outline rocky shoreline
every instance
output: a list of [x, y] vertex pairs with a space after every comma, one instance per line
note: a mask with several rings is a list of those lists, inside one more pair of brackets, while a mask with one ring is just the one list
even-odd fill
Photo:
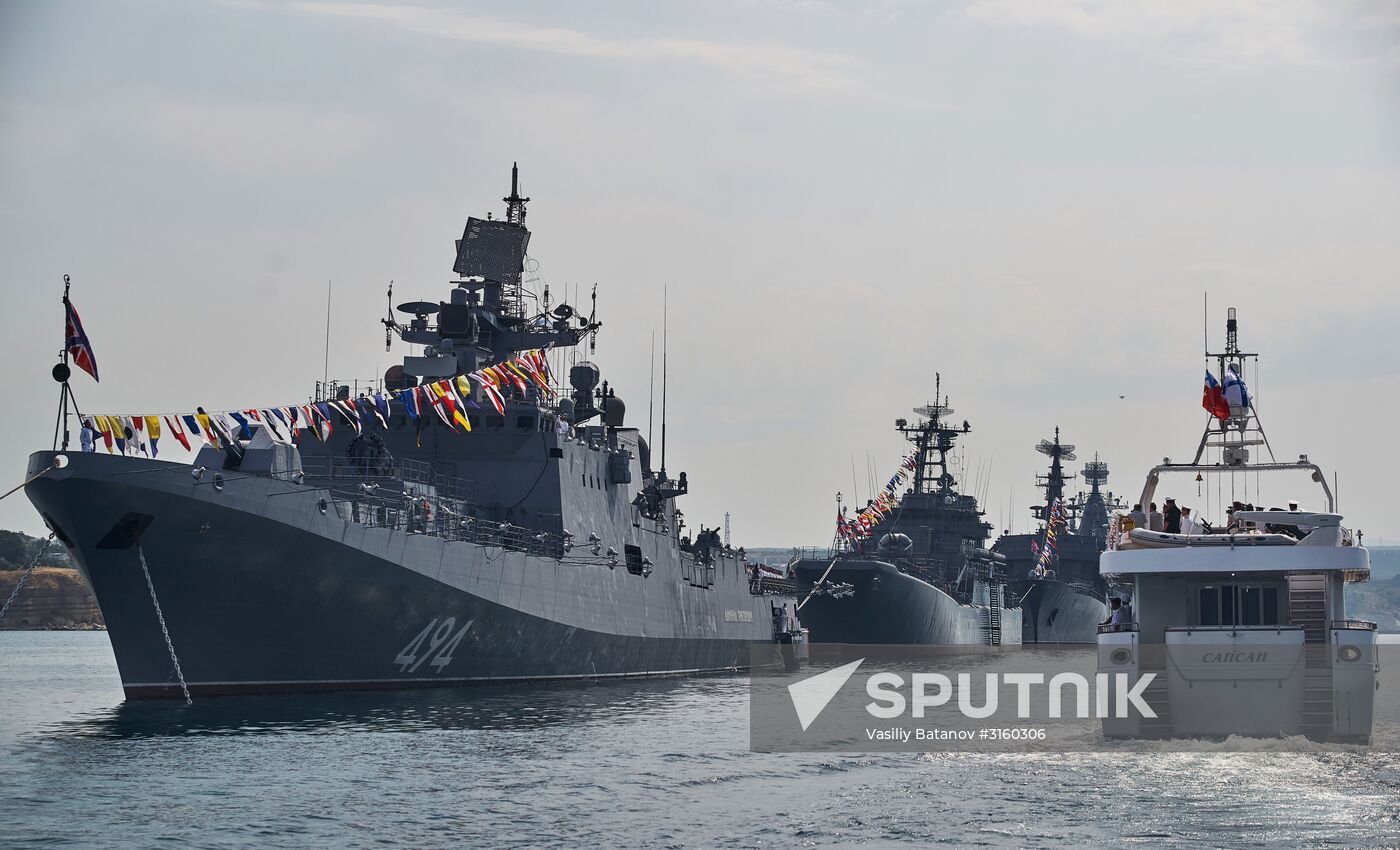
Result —
[[[102, 630], [106, 628], [94, 597], [78, 570], [64, 567], [37, 567], [12, 604], [0, 624], [0, 630]], [[20, 570], [0, 570], [0, 600], [7, 599], [23, 574]]]

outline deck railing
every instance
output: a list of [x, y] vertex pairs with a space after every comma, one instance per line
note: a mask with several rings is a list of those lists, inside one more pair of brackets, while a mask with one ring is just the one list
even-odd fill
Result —
[[1357, 619], [1330, 620], [1329, 629], [1334, 630], [1351, 630], [1374, 631], [1378, 630], [1375, 622]]
[[1139, 625], [1135, 623], [1122, 623], [1118, 624], [1101, 624], [1097, 626], [1097, 634], [1105, 634], [1127, 632], [1135, 632], [1139, 631]]

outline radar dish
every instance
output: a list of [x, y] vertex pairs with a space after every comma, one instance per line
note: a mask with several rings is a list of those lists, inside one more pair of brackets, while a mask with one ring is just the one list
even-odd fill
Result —
[[951, 407], [945, 404], [930, 404], [913, 409], [914, 414], [930, 419], [945, 418], [952, 415], [954, 411]]
[[1037, 451], [1048, 456], [1054, 457], [1058, 457], [1063, 460], [1076, 460], [1075, 447], [1073, 444], [1064, 444], [1048, 441], [1050, 440], [1041, 440], [1036, 447]]
[[425, 316], [437, 313], [441, 310], [441, 305], [437, 303], [422, 301], [416, 302], [407, 302], [399, 305], [395, 308], [401, 312], [421, 316]]
[[1109, 471], [1107, 462], [1102, 461], [1096, 460], [1085, 463], [1083, 470], [1083, 477], [1086, 483], [1103, 485], [1108, 479], [1109, 475]]

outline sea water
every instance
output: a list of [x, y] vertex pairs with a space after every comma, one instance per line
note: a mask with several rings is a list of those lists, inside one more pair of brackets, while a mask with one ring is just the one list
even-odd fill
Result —
[[103, 632], [0, 632], [0, 847], [472, 847], [495, 846], [795, 847], [807, 846], [1278, 847], [1395, 846], [1400, 840], [1400, 742], [1380, 738], [1369, 748], [1321, 744], [1287, 752], [1264, 740], [1246, 752], [1210, 742], [1113, 753], [802, 755], [752, 753], [748, 748], [748, 689], [744, 676], [410, 692], [198, 699], [194, 702], [124, 702], [110, 648]]

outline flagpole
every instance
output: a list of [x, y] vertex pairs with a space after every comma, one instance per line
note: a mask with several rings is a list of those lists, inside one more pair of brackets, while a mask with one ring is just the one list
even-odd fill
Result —
[[62, 433], [61, 450], [67, 451], [70, 440], [70, 433], [68, 427], [68, 411], [71, 391], [69, 381], [71, 370], [68, 364], [69, 356], [67, 341], [67, 324], [69, 308], [69, 291], [71, 284], [70, 276], [65, 273], [63, 297], [65, 329], [64, 328], [65, 341], [60, 354], [60, 362], [53, 367], [52, 377], [61, 384], [60, 401], [55, 426], [53, 445], [55, 449], [60, 449], [59, 433], [61, 428]]

